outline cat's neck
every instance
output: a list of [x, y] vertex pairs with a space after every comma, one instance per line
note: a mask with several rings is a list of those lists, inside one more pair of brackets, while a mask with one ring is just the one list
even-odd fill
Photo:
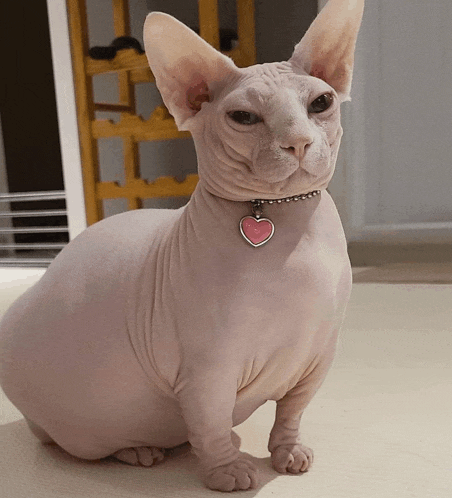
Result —
[[[235, 245], [240, 246], [246, 243], [241, 236], [239, 227], [240, 221], [244, 216], [252, 215], [252, 202], [248, 201], [232, 201], [213, 194], [200, 181], [184, 211], [183, 216], [187, 230], [201, 238], [207, 243], [215, 245]], [[271, 219], [275, 226], [275, 237], [267, 244], [276, 246], [278, 242], [291, 240], [295, 243], [302, 238], [312, 233], [315, 223], [315, 215], [323, 201], [329, 204], [331, 200], [327, 192], [323, 192], [315, 197], [295, 202], [286, 202], [279, 204], [264, 204], [262, 217]]]

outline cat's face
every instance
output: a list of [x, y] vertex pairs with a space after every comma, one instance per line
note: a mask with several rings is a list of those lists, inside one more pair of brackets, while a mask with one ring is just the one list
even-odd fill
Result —
[[364, 0], [329, 0], [295, 49], [289, 61], [258, 65], [240, 69], [227, 57], [214, 49], [191, 30], [172, 17], [161, 13], [151, 13], [145, 22], [144, 39], [148, 60], [165, 103], [181, 130], [189, 130], [194, 138], [197, 152], [200, 180], [212, 193], [234, 200], [250, 200], [254, 198], [278, 198], [305, 193], [310, 190], [325, 188], [332, 175], [342, 132], [340, 121], [339, 103], [348, 100], [351, 84], [355, 45], [363, 11]]
[[258, 65], [242, 69], [212, 90], [211, 101], [203, 103], [200, 110], [190, 122], [189, 128], [193, 135], [197, 148], [200, 178], [218, 193], [240, 200], [255, 198], [270, 198], [290, 196], [326, 187], [333, 173], [342, 131], [340, 123], [340, 104], [338, 95], [332, 87], [318, 78], [295, 72], [289, 62]]

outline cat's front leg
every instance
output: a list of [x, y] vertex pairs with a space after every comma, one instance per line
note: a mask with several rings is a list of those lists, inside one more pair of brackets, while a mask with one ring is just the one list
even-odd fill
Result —
[[233, 446], [231, 437], [232, 431], [232, 415], [236, 400], [237, 384], [237, 377], [226, 370], [212, 373], [211, 369], [207, 368], [202, 369], [202, 365], [198, 365], [195, 369], [187, 373], [187, 377], [183, 374], [176, 391], [182, 411], [183, 416], [188, 429], [189, 441], [202, 466], [205, 484], [211, 489], [225, 491], [244, 490], [257, 487], [258, 481], [257, 468]]
[[279, 473], [298, 473], [308, 471], [314, 460], [313, 450], [302, 444], [299, 429], [302, 414], [323, 381], [332, 361], [326, 359], [315, 367], [305, 376], [284, 397], [277, 401], [275, 422], [270, 434], [268, 448], [272, 456], [272, 465]]
[[302, 411], [295, 414], [284, 414], [285, 409], [278, 401], [275, 423], [270, 435], [268, 448], [271, 453], [271, 459], [273, 468], [281, 473], [298, 473], [307, 471], [311, 467], [314, 458], [312, 449], [303, 445], [300, 439], [299, 428]]

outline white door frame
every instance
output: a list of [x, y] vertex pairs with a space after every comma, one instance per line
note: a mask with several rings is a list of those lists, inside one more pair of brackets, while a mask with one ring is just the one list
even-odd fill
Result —
[[[1, 117], [0, 113], [0, 194], [8, 194], [8, 183], [3, 141], [2, 130]], [[11, 244], [15, 241], [12, 234], [0, 234], [0, 243]], [[5, 228], [9, 229], [12, 228], [11, 218], [7, 217], [0, 217], [0, 228]], [[0, 202], [0, 211], [7, 213], [11, 212], [10, 211], [10, 206], [9, 202]], [[10, 256], [13, 254], [11, 250], [2, 249]]]
[[69, 234], [71, 240], [87, 227], [83, 185], [78, 127], [72, 62], [66, 0], [47, 0], [51, 46], [58, 116], [64, 180], [68, 218]]

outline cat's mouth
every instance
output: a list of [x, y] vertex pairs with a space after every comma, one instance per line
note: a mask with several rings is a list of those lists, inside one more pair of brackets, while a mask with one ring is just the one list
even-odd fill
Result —
[[296, 158], [292, 158], [289, 160], [285, 158], [278, 157], [278, 161], [271, 157], [268, 161], [257, 159], [252, 165], [248, 165], [252, 175], [257, 181], [264, 181], [268, 183], [274, 184], [285, 181], [295, 174], [300, 170], [301, 166], [300, 162]]
[[[323, 157], [313, 163], [304, 158], [300, 160], [293, 158], [293, 160], [285, 161], [279, 166], [273, 162], [267, 167], [265, 163], [257, 162], [247, 168], [251, 174], [252, 181], [258, 184], [264, 183], [272, 185], [272, 190], [279, 189], [282, 197], [286, 197], [286, 190], [294, 185], [297, 190], [303, 185], [310, 187], [323, 180], [331, 175], [331, 162], [328, 157]], [[292, 195], [297, 195], [297, 191]]]

